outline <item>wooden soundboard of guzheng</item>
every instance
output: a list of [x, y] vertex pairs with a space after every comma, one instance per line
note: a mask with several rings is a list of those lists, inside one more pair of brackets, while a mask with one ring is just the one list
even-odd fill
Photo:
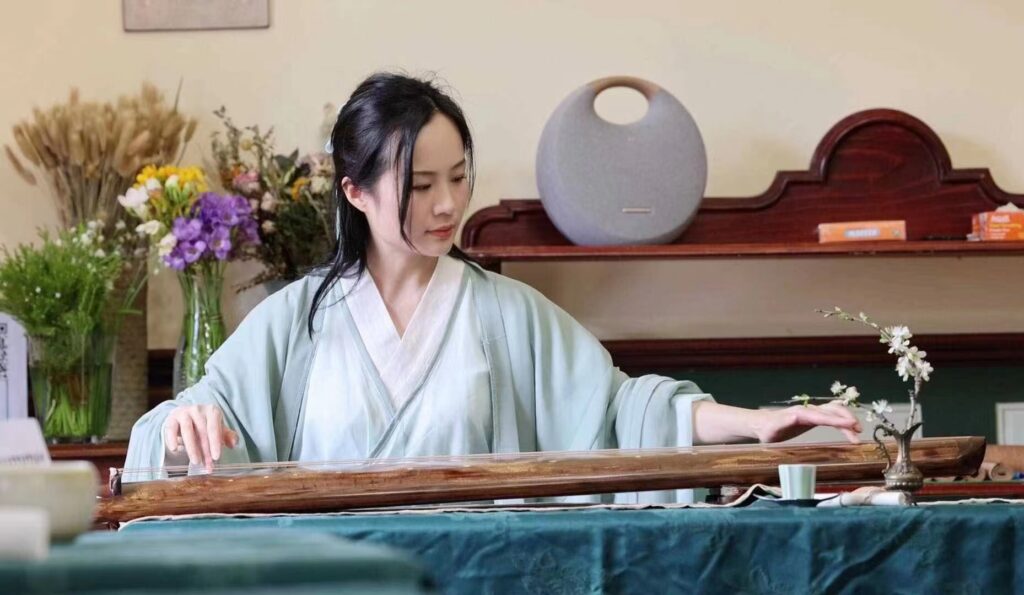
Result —
[[[208, 474], [131, 483], [132, 475], [157, 471], [172, 475], [182, 469], [149, 470], [113, 469], [116, 495], [100, 501], [97, 522], [119, 522], [146, 516], [209, 513], [282, 513], [338, 511], [346, 509], [640, 491], [776, 483], [779, 464], [816, 464], [818, 481], [831, 482], [878, 480], [886, 466], [886, 459], [875, 442], [858, 444], [743, 445], [633, 450], [601, 450], [581, 452], [548, 452], [311, 463], [303, 462], [223, 466]], [[972, 474], [978, 471], [986, 448], [984, 437], [921, 438], [912, 442], [912, 461], [928, 477]], [[889, 444], [889, 453], [895, 453], [895, 444]]]

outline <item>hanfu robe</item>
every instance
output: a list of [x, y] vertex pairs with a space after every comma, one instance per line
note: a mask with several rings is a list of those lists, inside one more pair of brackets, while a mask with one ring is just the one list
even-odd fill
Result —
[[[295, 282], [260, 302], [209, 360], [203, 378], [172, 401], [164, 402], [142, 417], [133, 428], [125, 468], [158, 469], [167, 462], [162, 429], [168, 413], [180, 404], [216, 404], [224, 413], [225, 424], [240, 436], [239, 446], [223, 449], [220, 463], [252, 463], [282, 461], [321, 461], [465, 454], [688, 446], [693, 444], [692, 409], [694, 401], [711, 398], [692, 383], [654, 375], [631, 378], [616, 368], [601, 343], [568, 314], [527, 285], [453, 258], [441, 257], [403, 336], [399, 336], [370, 274], [338, 280], [315, 315], [312, 337], [307, 330], [307, 316], [321, 276], [312, 275]], [[617, 495], [618, 502], [687, 500], [688, 490]], [[152, 479], [144, 475], [125, 476], [125, 481]]]

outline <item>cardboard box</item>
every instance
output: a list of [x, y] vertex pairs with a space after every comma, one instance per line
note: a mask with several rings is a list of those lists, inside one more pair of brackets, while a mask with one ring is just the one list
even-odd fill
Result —
[[991, 211], [977, 214], [972, 217], [972, 237], [984, 241], [1024, 241], [1024, 211]]
[[904, 220], [892, 220], [890, 221], [872, 221], [850, 222], [824, 223], [818, 225], [818, 233], [819, 243], [878, 241], [906, 241], [906, 226]]

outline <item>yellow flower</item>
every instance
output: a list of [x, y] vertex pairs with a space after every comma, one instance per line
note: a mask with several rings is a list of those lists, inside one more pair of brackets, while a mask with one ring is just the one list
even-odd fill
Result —
[[151, 178], [156, 176], [157, 171], [155, 165], [147, 165], [139, 173], [136, 178], [136, 182], [138, 186], [144, 186], [147, 180]]
[[300, 177], [295, 180], [292, 186], [290, 192], [293, 201], [299, 200], [300, 194], [303, 188], [310, 184], [310, 179], [306, 177]]
[[177, 176], [179, 186], [184, 187], [191, 182], [195, 191], [200, 193], [206, 191], [208, 187], [202, 169], [194, 166], [181, 168], [171, 165], [165, 165], [158, 168], [154, 165], [146, 165], [136, 177], [136, 188], [147, 187], [147, 182], [154, 180], [162, 187], [167, 180], [173, 176]]
[[201, 193], [207, 191], [207, 185], [204, 172], [201, 168], [192, 166], [179, 169], [177, 173], [180, 185], [185, 186], [192, 183], [196, 191]]

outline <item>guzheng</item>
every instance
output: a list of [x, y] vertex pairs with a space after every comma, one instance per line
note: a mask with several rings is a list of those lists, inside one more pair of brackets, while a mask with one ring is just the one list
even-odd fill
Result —
[[[583, 452], [548, 452], [323, 462], [299, 462], [217, 466], [212, 473], [182, 476], [188, 469], [177, 467], [158, 469], [112, 469], [111, 496], [99, 502], [97, 516], [99, 522], [121, 522], [145, 516], [208, 513], [281, 513], [341, 511], [346, 509], [675, 489], [777, 482], [777, 465], [799, 463], [816, 465], [819, 482], [879, 481], [887, 461], [876, 443], [783, 444], [741, 445], [631, 450], [599, 450]], [[985, 453], [985, 440], [981, 437], [922, 438], [912, 442], [912, 460], [926, 477], [965, 475], [977, 472]], [[161, 476], [161, 479], [132, 482], [133, 477]]]

